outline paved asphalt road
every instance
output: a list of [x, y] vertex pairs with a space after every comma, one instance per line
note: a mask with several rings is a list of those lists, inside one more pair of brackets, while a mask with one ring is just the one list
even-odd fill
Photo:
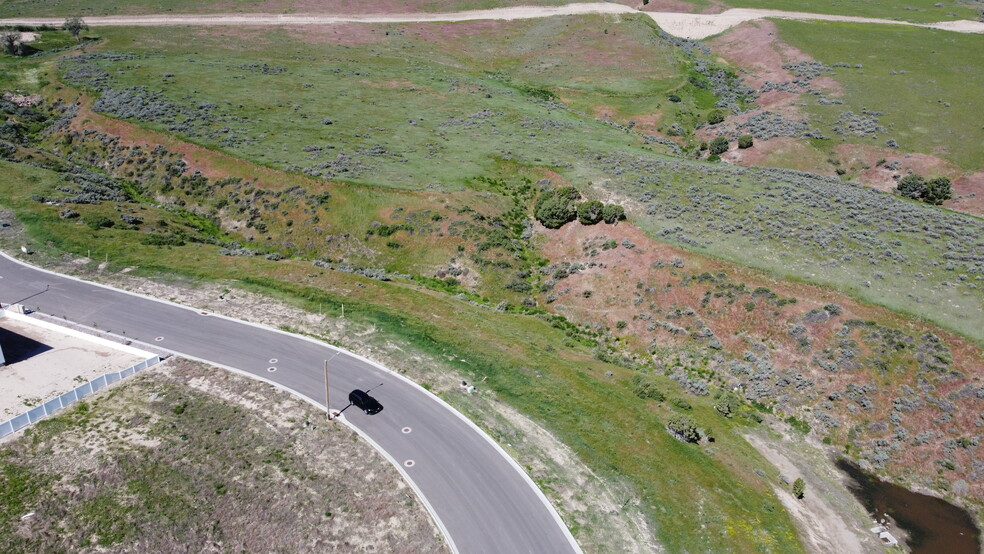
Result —
[[343, 413], [348, 423], [370, 440], [401, 470], [423, 498], [455, 550], [461, 553], [562, 553], [581, 552], [552, 507], [522, 470], [483, 433], [457, 412], [416, 385], [361, 358], [319, 342], [222, 317], [45, 272], [0, 255], [0, 300], [4, 305], [21, 302], [28, 308], [117, 334], [179, 354], [219, 364], [267, 379], [321, 404], [324, 396], [323, 361], [330, 358], [331, 408], [344, 409], [349, 390], [376, 387], [371, 393], [385, 408], [371, 417], [352, 406]]

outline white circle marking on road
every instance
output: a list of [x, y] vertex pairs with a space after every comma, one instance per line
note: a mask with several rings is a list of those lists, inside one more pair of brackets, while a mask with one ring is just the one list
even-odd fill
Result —
[[273, 372], [277, 371], [277, 368], [272, 366], [267, 368], [267, 371], [272, 373]]
[[165, 340], [163, 336], [159, 336], [154, 339], [154, 340], [158, 342]]
[[271, 364], [275, 364], [279, 361], [278, 360], [277, 358], [273, 358], [269, 360], [270, 365]]
[[409, 427], [405, 427], [401, 430], [403, 434], [407, 434], [411, 433], [411, 428]]
[[415, 464], [414, 460], [406, 460], [403, 464], [407, 467], [413, 467]]

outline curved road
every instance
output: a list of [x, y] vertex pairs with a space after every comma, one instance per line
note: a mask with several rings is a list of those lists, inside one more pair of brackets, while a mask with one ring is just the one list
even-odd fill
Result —
[[[666, 32], [686, 39], [703, 39], [725, 31], [744, 22], [768, 18], [803, 20], [818, 20], [865, 23], [905, 25], [968, 33], [984, 33], [984, 22], [962, 20], [925, 24], [886, 19], [761, 9], [736, 8], [713, 14], [643, 11], [622, 4], [586, 2], [555, 6], [522, 6], [444, 13], [402, 13], [365, 15], [320, 13], [304, 14], [266, 14], [262, 13], [115, 15], [86, 17], [85, 22], [90, 26], [279, 26], [326, 25], [342, 23], [389, 23], [456, 22], [483, 20], [514, 20], [567, 15], [608, 14], [643, 14], [649, 16]], [[33, 26], [46, 25], [61, 26], [64, 18], [28, 18], [0, 19], [0, 26], [28, 25]]]
[[365, 359], [314, 340], [48, 272], [0, 254], [0, 299], [4, 304], [19, 303], [39, 311], [180, 354], [259, 377], [291, 391], [320, 406], [324, 396], [323, 361], [329, 358], [332, 393], [330, 405], [334, 409], [344, 408], [350, 390], [377, 387], [371, 393], [385, 408], [371, 417], [352, 406], [344, 412], [345, 421], [365, 437], [399, 469], [431, 512], [453, 551], [463, 553], [580, 553], [579, 547], [549, 502], [520, 467], [481, 430], [438, 398], [408, 380]]

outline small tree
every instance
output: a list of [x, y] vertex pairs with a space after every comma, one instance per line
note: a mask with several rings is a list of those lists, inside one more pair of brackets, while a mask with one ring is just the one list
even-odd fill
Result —
[[597, 200], [587, 200], [589, 201], [578, 203], [576, 206], [578, 220], [584, 225], [593, 225], [598, 223], [602, 220], [604, 204]]
[[922, 196], [922, 200], [930, 204], [939, 205], [953, 196], [951, 180], [946, 177], [940, 177], [931, 180], [926, 183], [925, 191]]
[[745, 149], [749, 148], [753, 146], [753, 136], [750, 134], [745, 134], [738, 137], [738, 149]]
[[715, 109], [708, 113], [707, 120], [709, 124], [714, 125], [718, 124], [724, 121], [725, 117], [724, 112], [718, 109]]
[[613, 224], [626, 219], [625, 209], [621, 206], [616, 204], [607, 204], [603, 207], [602, 216], [604, 221], [609, 224]]
[[794, 495], [797, 499], [802, 499], [805, 493], [805, 481], [800, 477], [795, 480], [792, 486], [792, 491]]
[[683, 414], [675, 414], [669, 421], [667, 426], [670, 431], [677, 436], [688, 442], [697, 442], [700, 438], [695, 422], [690, 416]]
[[904, 197], [917, 200], [922, 198], [926, 190], [926, 183], [924, 178], [920, 175], [913, 173], [900, 178], [894, 191]]
[[63, 29], [68, 32], [78, 41], [80, 40], [80, 36], [82, 32], [88, 30], [89, 28], [82, 18], [77, 16], [73, 16], [65, 19], [63, 26]]
[[727, 151], [729, 147], [729, 141], [724, 136], [719, 136], [712, 140], [709, 145], [709, 151], [711, 155], [719, 155]]

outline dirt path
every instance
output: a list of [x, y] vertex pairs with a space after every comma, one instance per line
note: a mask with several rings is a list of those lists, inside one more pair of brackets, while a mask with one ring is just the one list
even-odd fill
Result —
[[[425, 22], [455, 22], [481, 20], [514, 20], [565, 15], [604, 14], [634, 14], [643, 13], [653, 18], [658, 25], [670, 34], [689, 39], [702, 39], [725, 31], [747, 21], [769, 18], [906, 25], [969, 33], [984, 33], [984, 23], [965, 20], [923, 24], [883, 19], [756, 9], [731, 9], [718, 14], [699, 14], [664, 12], [643, 12], [621, 4], [605, 3], [578, 3], [555, 7], [540, 7], [526, 6], [444, 13], [411, 13], [380, 15], [341, 14], [337, 15], [290, 14], [239, 14], [106, 16], [85, 18], [89, 26], [171, 26], [175, 25], [218, 26], [272, 26], [327, 25], [341, 23], [402, 23]], [[30, 25], [61, 25], [63, 20], [55, 18], [0, 19], [1, 26]]]
[[841, 483], [843, 479], [823, 452], [805, 444], [793, 440], [787, 436], [785, 440], [762, 429], [742, 436], [791, 482], [801, 476], [807, 483], [807, 492], [803, 499], [796, 499], [786, 488], [776, 485], [774, 491], [801, 531], [800, 535], [810, 552], [871, 552], [877, 550], [875, 536], [865, 532], [866, 519], [860, 506]]

